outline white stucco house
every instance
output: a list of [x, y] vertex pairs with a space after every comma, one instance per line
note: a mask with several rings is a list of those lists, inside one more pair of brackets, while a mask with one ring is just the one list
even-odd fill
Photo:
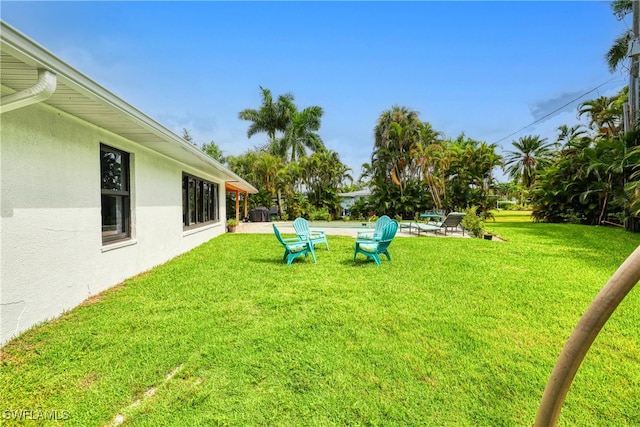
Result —
[[248, 194], [258, 192], [254, 187], [173, 132], [116, 96], [7, 24], [0, 22], [0, 88], [0, 345], [36, 324], [56, 317], [90, 297], [193, 248], [225, 232], [225, 190]]

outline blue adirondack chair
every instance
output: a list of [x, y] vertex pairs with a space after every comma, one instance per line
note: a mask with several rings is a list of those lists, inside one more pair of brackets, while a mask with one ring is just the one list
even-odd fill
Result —
[[293, 220], [293, 227], [296, 233], [301, 240], [307, 240], [311, 242], [313, 246], [320, 243], [324, 243], [329, 251], [329, 246], [326, 235], [325, 231], [321, 230], [311, 230], [308, 223], [306, 219], [300, 217]]
[[391, 257], [388, 251], [388, 248], [396, 234], [398, 227], [398, 222], [395, 220], [390, 220], [385, 226], [382, 231], [380, 241], [364, 240], [357, 239], [356, 241], [353, 260], [355, 264], [357, 254], [360, 253], [369, 258], [373, 258], [377, 265], [380, 265], [380, 260], [379, 256], [383, 254], [386, 255], [387, 259], [391, 262]]
[[279, 242], [284, 246], [285, 250], [283, 258], [283, 261], [287, 261], [287, 264], [290, 265], [294, 259], [303, 255], [307, 257], [309, 253], [313, 256], [314, 263], [317, 262], [313, 247], [310, 241], [305, 240], [301, 240], [297, 238], [293, 239], [287, 239], [283, 238], [275, 224], [272, 224], [276, 236]]
[[386, 215], [382, 215], [376, 222], [374, 231], [369, 230], [359, 231], [357, 235], [358, 240], [371, 240], [376, 241], [380, 239], [384, 226], [390, 222], [391, 218]]

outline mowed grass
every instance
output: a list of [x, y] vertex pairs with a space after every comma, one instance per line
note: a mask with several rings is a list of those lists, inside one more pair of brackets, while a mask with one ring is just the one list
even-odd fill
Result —
[[[390, 248], [393, 262], [383, 259], [381, 268], [361, 257], [353, 264], [353, 238], [330, 236], [331, 251], [317, 248], [318, 263], [298, 258], [290, 267], [282, 263], [282, 249], [272, 235], [228, 234], [215, 239], [178, 258], [102, 294], [56, 320], [31, 330], [2, 348], [1, 410], [69, 411], [65, 425], [108, 426], [121, 414], [126, 426], [292, 425], [309, 426], [344, 425], [532, 426], [547, 381], [557, 357], [576, 323], [603, 285], [640, 242], [640, 236], [612, 228], [530, 223], [527, 214], [500, 213], [487, 227], [506, 241], [428, 237], [395, 239]], [[559, 419], [559, 425], [640, 425], [640, 291], [634, 288], [601, 332], [577, 374]], [[3, 425], [20, 424], [4, 414]]]

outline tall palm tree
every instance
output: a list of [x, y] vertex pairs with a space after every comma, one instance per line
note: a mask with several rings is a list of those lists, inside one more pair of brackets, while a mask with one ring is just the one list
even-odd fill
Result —
[[374, 150], [371, 164], [375, 169], [377, 176], [388, 175], [400, 191], [402, 196], [409, 180], [419, 169], [412, 163], [413, 157], [412, 153], [420, 139], [420, 128], [421, 122], [416, 111], [409, 110], [407, 107], [393, 106], [391, 110], [384, 111], [380, 116], [374, 131]]
[[249, 138], [258, 133], [266, 132], [268, 134], [270, 146], [276, 143], [277, 132], [285, 130], [291, 119], [291, 108], [294, 98], [292, 94], [288, 93], [279, 96], [274, 103], [272, 94], [270, 90], [259, 86], [262, 93], [262, 106], [258, 109], [246, 109], [237, 114], [241, 120], [245, 120], [253, 122], [248, 128], [247, 135]]
[[524, 136], [517, 141], [513, 141], [514, 151], [507, 151], [504, 163], [507, 172], [512, 178], [520, 181], [525, 188], [530, 189], [535, 181], [539, 171], [550, 164], [552, 155], [551, 144], [546, 142], [546, 138], [542, 139], [538, 136]]
[[628, 58], [628, 52], [629, 44], [633, 36], [632, 30], [628, 30], [615, 39], [613, 44], [606, 54], [605, 59], [608, 65], [610, 73], [614, 73]]
[[[252, 122], [248, 129], [247, 134], [249, 138], [258, 133], [266, 132], [269, 138], [269, 142], [266, 148], [268, 152], [272, 153], [277, 143], [277, 133], [285, 130], [291, 119], [291, 110], [293, 105], [294, 98], [292, 94], [288, 93], [279, 96], [275, 102], [270, 90], [259, 86], [262, 93], [262, 106], [258, 109], [246, 109], [240, 112], [238, 116], [243, 120], [247, 120]], [[281, 211], [283, 207], [282, 199], [280, 189], [277, 190], [278, 205]], [[268, 181], [266, 185], [270, 192], [273, 194], [275, 187]]]
[[[252, 122], [248, 129], [247, 134], [249, 138], [258, 133], [267, 132], [269, 139], [268, 145], [262, 150], [279, 157], [286, 163], [289, 149], [291, 153], [290, 158], [292, 162], [298, 157], [306, 155], [305, 147], [314, 150], [324, 147], [319, 135], [315, 132], [320, 128], [320, 120], [323, 112], [320, 107], [310, 107], [298, 112], [294, 102], [294, 96], [289, 93], [279, 96], [275, 102], [271, 91], [260, 86], [262, 94], [262, 106], [258, 109], [245, 109], [239, 113], [239, 119], [247, 120]], [[277, 190], [278, 204], [282, 212], [283, 206], [280, 188], [275, 187], [270, 183], [266, 183], [267, 187], [271, 186], [270, 192]], [[278, 132], [283, 132], [283, 137], [278, 139]]]
[[[613, 44], [605, 56], [606, 61], [609, 67], [610, 72], [615, 72], [624, 62], [628, 57], [627, 53], [628, 53], [629, 42], [633, 36], [632, 30], [627, 30], [616, 38]], [[615, 0], [610, 4], [615, 15], [620, 19], [633, 10], [633, 0]]]
[[[390, 148], [399, 152], [404, 153], [408, 152], [414, 141], [409, 137], [415, 137], [419, 131], [419, 127], [422, 123], [419, 119], [419, 112], [407, 109], [407, 107], [395, 105], [391, 110], [384, 111], [379, 117], [378, 122], [374, 130], [375, 139], [374, 144], [374, 148]], [[397, 129], [394, 129], [393, 123], [397, 123], [407, 132], [411, 133], [411, 135], [406, 135], [406, 138], [397, 138]]]
[[321, 125], [321, 118], [323, 114], [322, 108], [318, 106], [308, 107], [299, 112], [295, 106], [291, 104], [289, 112], [290, 114], [290, 119], [284, 131], [284, 136], [278, 141], [276, 152], [284, 158], [289, 157], [291, 162], [307, 155], [307, 149], [315, 152], [325, 148], [321, 138], [317, 132]]

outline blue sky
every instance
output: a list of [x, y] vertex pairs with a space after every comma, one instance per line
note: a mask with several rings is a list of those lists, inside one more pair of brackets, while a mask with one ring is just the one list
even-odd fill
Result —
[[[249, 123], [238, 119], [238, 111], [261, 106], [260, 85], [271, 90], [275, 96], [291, 92], [299, 108], [318, 104], [324, 111], [320, 134], [327, 147], [339, 153], [342, 161], [353, 169], [354, 179], [360, 175], [362, 163], [369, 161], [373, 145], [373, 129], [379, 114], [397, 104], [419, 111], [421, 118], [452, 139], [463, 132], [469, 137], [491, 143], [499, 142], [500, 152], [511, 149], [511, 142], [525, 135], [539, 135], [555, 141], [557, 126], [578, 124], [576, 108], [580, 102], [615, 93], [628, 82], [624, 71], [611, 75], [603, 58], [615, 38], [632, 25], [630, 16], [619, 22], [613, 15], [608, 2], [591, 1], [351, 2], [57, 2], [1, 1], [0, 18], [135, 107], [181, 135], [186, 127], [199, 144], [215, 141], [225, 154], [237, 155], [266, 142], [266, 135], [245, 136]], [[575, 102], [527, 129], [508, 136], [577, 98]]]

